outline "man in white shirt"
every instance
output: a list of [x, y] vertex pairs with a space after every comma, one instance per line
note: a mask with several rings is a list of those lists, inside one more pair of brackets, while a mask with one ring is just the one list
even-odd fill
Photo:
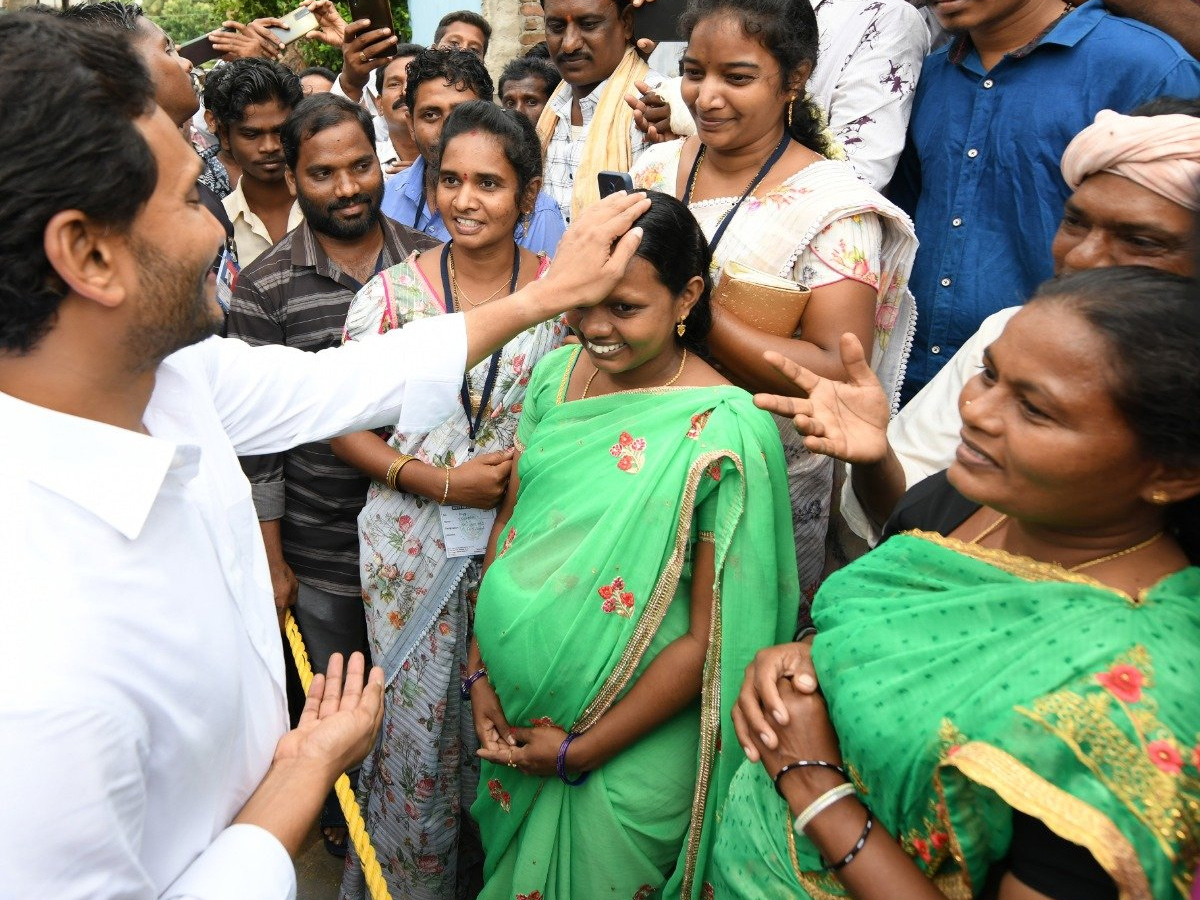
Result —
[[234, 228], [234, 239], [239, 266], [245, 268], [299, 224], [303, 217], [285, 181], [285, 164], [279, 133], [290, 112], [304, 97], [298, 77], [280, 63], [262, 59], [240, 59], [229, 63], [215, 90], [206, 92], [206, 102], [215, 119], [218, 138], [242, 170], [236, 188], [222, 201]]
[[564, 78], [550, 97], [536, 125], [545, 151], [543, 190], [555, 200], [566, 223], [599, 196], [596, 175], [603, 170], [628, 171], [647, 145], [647, 137], [637, 126], [624, 96], [637, 92], [636, 83], [655, 88], [664, 80], [641, 60], [633, 46], [632, 7], [629, 0], [548, 0], [543, 4], [547, 42], [552, 61]]
[[15, 13], [0, 19], [0, 109], [34, 108], [38, 116], [0, 116], [0, 210], [8, 224], [0, 241], [0, 530], [0, 681], [0, 798], [21, 820], [0, 845], [0, 898], [294, 898], [292, 861], [337, 773], [363, 757], [379, 727], [382, 675], [374, 670], [364, 689], [361, 657], [331, 666], [323, 697], [319, 676], [298, 730], [286, 732], [281, 653], [265, 557], [250, 495], [235, 454], [271, 452], [325, 435], [395, 423], [428, 428], [454, 409], [463, 371], [532, 323], [604, 297], [620, 277], [639, 239], [631, 224], [650, 204], [639, 196], [614, 198], [597, 207], [563, 245], [565, 264], [512, 297], [470, 313], [425, 320], [374, 340], [317, 353], [210, 338], [222, 320], [208, 266], [224, 235], [194, 192], [200, 162], [153, 99], [151, 80], [123, 34], [92, 32], [42, 13]]

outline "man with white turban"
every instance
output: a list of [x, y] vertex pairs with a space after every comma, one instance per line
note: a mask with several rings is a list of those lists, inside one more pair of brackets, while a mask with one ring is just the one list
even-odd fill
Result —
[[[1064, 204], [1064, 215], [1051, 247], [1056, 276], [1085, 269], [1119, 265], [1143, 265], [1191, 277], [1196, 274], [1194, 213], [1200, 209], [1200, 101], [1163, 98], [1145, 104], [1127, 116], [1105, 109], [1068, 144], [1061, 161], [1061, 172], [1073, 193]], [[1020, 307], [1014, 305], [988, 317], [945, 367], [887, 424], [889, 452], [881, 463], [852, 466], [841, 495], [841, 512], [853, 531], [874, 544], [878, 530], [907, 488], [950, 465], [960, 440], [961, 419], [957, 402], [964, 384], [979, 371], [985, 351]], [[863, 403], [874, 398], [877, 385], [849, 383], [830, 386], [827, 396], [841, 415], [815, 417], [843, 423], [844, 432], [836, 436], [851, 452], [829, 452], [853, 463], [854, 421], [875, 421], [879, 413]]]

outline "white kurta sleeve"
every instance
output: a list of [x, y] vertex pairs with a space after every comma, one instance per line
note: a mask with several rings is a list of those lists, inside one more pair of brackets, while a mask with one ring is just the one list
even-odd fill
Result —
[[464, 316], [457, 314], [419, 320], [371, 340], [351, 343], [315, 353], [281, 346], [250, 347], [239, 341], [213, 338], [200, 347], [217, 413], [239, 456], [281, 451], [302, 444], [350, 432], [392, 425], [407, 431], [426, 431], [446, 420], [456, 408], [466, 363], [466, 333]]

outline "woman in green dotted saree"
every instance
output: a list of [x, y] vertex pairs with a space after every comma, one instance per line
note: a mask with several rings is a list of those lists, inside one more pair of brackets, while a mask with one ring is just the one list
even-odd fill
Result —
[[790, 636], [796, 624], [798, 592], [781, 446], [771, 418], [698, 358], [693, 349], [706, 328], [707, 269], [702, 235], [687, 210], [672, 198], [653, 194], [641, 246], [622, 283], [602, 306], [569, 317], [584, 344], [552, 353], [538, 366], [530, 383], [517, 436], [519, 461], [493, 536], [493, 556], [480, 591], [468, 685], [484, 759], [480, 791], [473, 809], [485, 846], [485, 898], [691, 897], [706, 859], [715, 813], [740, 755], [728, 714], [744, 669], [758, 647]]
[[[801, 644], [761, 653], [735, 715], [749, 760], [734, 777], [704, 884], [713, 898], [972, 898], [1080, 900], [1189, 897], [1200, 841], [1200, 532], [1196, 498], [1200, 490], [1200, 311], [1188, 279], [1131, 268], [1097, 270], [1049, 282], [986, 351], [983, 371], [962, 390], [963, 437], [953, 467], [912, 488], [894, 513], [881, 546], [828, 580], [816, 598], [810, 670]], [[789, 721], [766, 740], [766, 709], [781, 709]], [[824, 695], [802, 693], [795, 683], [811, 670]], [[795, 411], [830, 424], [825, 413], [807, 406]]]

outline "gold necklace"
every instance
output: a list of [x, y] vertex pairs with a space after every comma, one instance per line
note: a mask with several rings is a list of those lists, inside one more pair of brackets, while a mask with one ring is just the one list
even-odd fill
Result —
[[464, 301], [469, 305], [473, 307], [481, 306], [495, 299], [504, 289], [506, 283], [502, 283], [489, 297], [481, 301], [472, 301], [462, 290], [457, 280], [454, 259], [453, 250], [451, 249], [448, 256], [448, 266], [451, 282], [452, 289], [455, 299]]
[[[1159, 531], [1147, 539], [1118, 551], [1069, 567], [1063, 567], [1070, 572], [1078, 572], [1140, 551], [1152, 545], [1164, 536], [1164, 531]], [[969, 542], [973, 544], [978, 544], [985, 538], [994, 532], [1009, 519], [1007, 515], [1002, 515]]]
[[[681, 376], [687, 361], [688, 355], [688, 350], [684, 348], [681, 362], [679, 367], [675, 374], [665, 384], [661, 385], [659, 389], [669, 387], [675, 384]], [[592, 383], [597, 374], [599, 374], [599, 369], [595, 369], [586, 382], [582, 393], [580, 399], [586, 399]]]

